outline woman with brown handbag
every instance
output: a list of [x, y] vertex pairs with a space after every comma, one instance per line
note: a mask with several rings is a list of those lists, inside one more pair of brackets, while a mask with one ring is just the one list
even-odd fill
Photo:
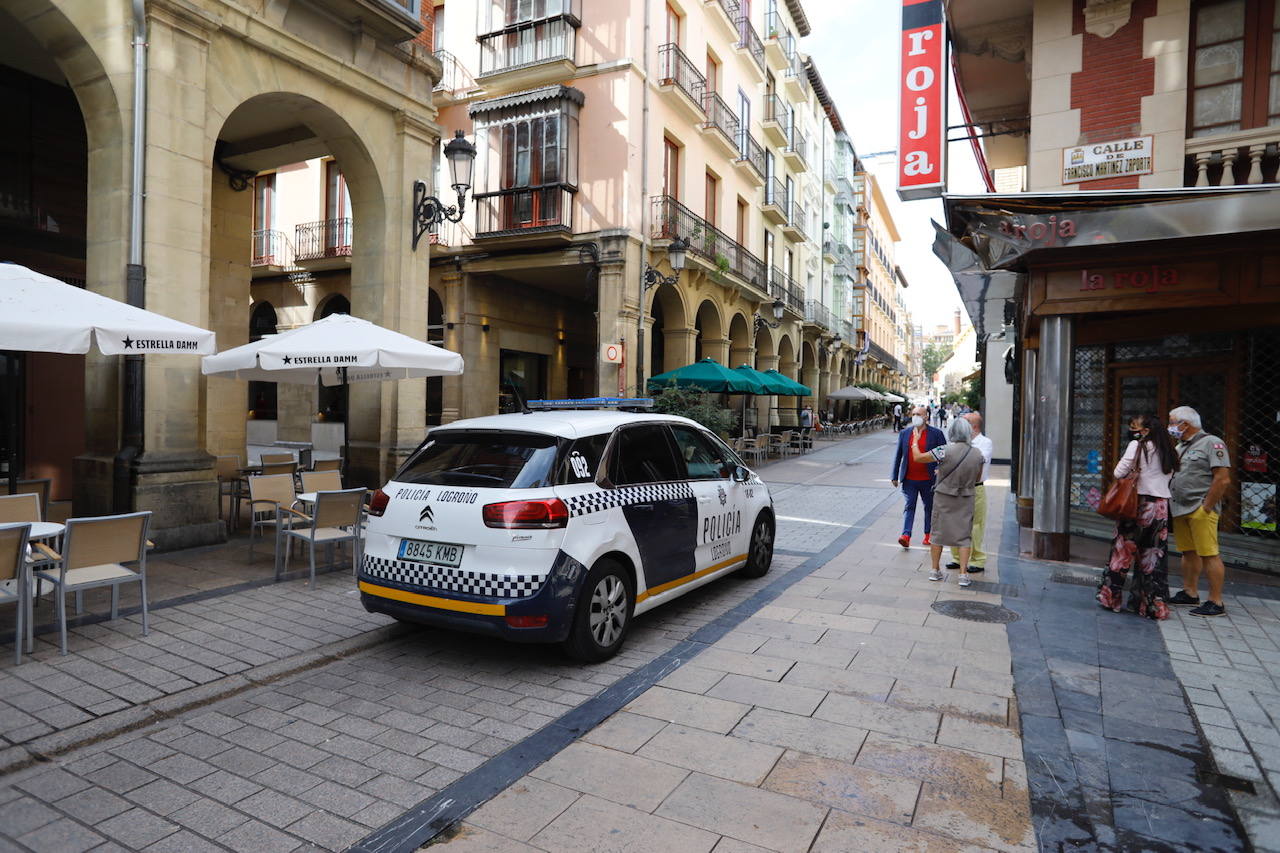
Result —
[[1117, 520], [1110, 558], [1097, 593], [1097, 600], [1103, 608], [1119, 613], [1127, 574], [1134, 569], [1134, 579], [1127, 606], [1128, 611], [1154, 619], [1165, 619], [1168, 615], [1167, 553], [1170, 521], [1169, 513], [1170, 483], [1173, 474], [1178, 468], [1178, 457], [1166, 429], [1152, 413], [1130, 419], [1128, 433], [1130, 441], [1113, 473], [1117, 479], [1132, 476], [1136, 479], [1137, 503], [1137, 518]]

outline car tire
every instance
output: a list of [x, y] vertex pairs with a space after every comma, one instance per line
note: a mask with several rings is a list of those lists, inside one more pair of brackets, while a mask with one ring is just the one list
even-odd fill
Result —
[[748, 546], [748, 557], [745, 566], [737, 573], [744, 578], [761, 578], [768, 572], [772, 562], [775, 528], [772, 518], [766, 513], [761, 513], [757, 518], [752, 528]]
[[574, 659], [585, 662], [600, 662], [613, 656], [622, 645], [629, 630], [634, 612], [634, 594], [631, 573], [617, 560], [603, 559], [596, 564], [586, 576], [579, 601], [576, 607], [570, 632], [563, 644], [566, 652]]

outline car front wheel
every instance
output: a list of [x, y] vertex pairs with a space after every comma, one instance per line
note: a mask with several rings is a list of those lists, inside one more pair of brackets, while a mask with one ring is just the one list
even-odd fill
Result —
[[634, 599], [629, 572], [620, 564], [612, 560], [601, 560], [588, 574], [584, 583], [582, 595], [575, 610], [573, 626], [564, 644], [568, 655], [585, 662], [598, 662], [612, 657], [621, 646], [629, 629], [634, 607]]
[[748, 558], [746, 564], [739, 572], [740, 576], [746, 578], [758, 578], [764, 576], [768, 571], [771, 565], [773, 553], [775, 528], [772, 519], [765, 513], [761, 513], [757, 518], [753, 527], [748, 548]]

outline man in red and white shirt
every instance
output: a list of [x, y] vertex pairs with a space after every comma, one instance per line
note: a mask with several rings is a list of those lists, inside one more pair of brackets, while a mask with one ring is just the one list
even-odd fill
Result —
[[924, 503], [924, 545], [929, 546], [934, 482], [937, 464], [915, 462], [909, 448], [913, 446], [923, 453], [945, 444], [946, 440], [942, 431], [926, 424], [927, 410], [925, 406], [918, 406], [912, 410], [911, 425], [899, 433], [891, 480], [895, 487], [901, 485], [904, 496], [903, 531], [897, 542], [904, 548], [908, 548], [914, 524], [917, 499]]

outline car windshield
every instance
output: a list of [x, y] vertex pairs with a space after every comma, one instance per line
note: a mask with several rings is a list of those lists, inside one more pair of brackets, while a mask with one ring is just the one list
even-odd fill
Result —
[[457, 430], [437, 432], [411, 456], [394, 478], [399, 482], [432, 485], [467, 486], [486, 488], [532, 488], [550, 485], [557, 448], [556, 439], [552, 436], [531, 433]]

